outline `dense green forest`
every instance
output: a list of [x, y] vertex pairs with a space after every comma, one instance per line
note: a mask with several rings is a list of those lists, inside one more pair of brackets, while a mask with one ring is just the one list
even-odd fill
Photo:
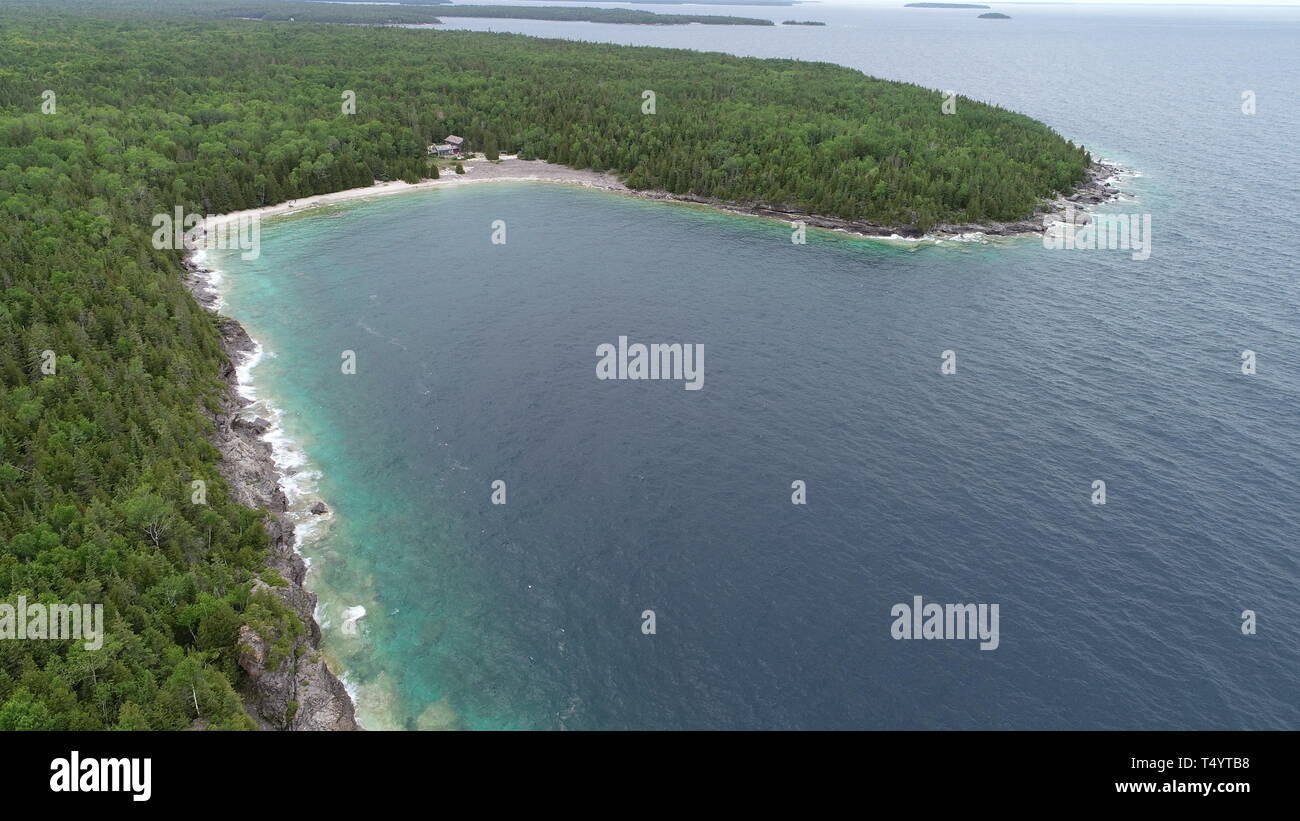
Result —
[[731, 16], [662, 14], [639, 10], [582, 7], [457, 5], [423, 8], [407, 6], [397, 7], [385, 5], [334, 5], [317, 2], [291, 2], [287, 0], [264, 0], [264, 2], [222, 6], [195, 5], [188, 8], [196, 16], [282, 21], [385, 25], [408, 24], [438, 24], [441, 17], [467, 17], [509, 19], [531, 19], [629, 24], [671, 25], [695, 23], [725, 25], [773, 25], [771, 20]]
[[404, 6], [341, 4], [336, 5], [316, 2], [282, 0], [264, 0], [263, 2], [237, 3], [231, 5], [211, 4], [182, 4], [179, 10], [197, 17], [234, 18], [280, 22], [290, 21], [347, 24], [394, 25], [403, 24], [436, 24], [441, 22], [438, 16], [439, 9]]
[[[103, 602], [108, 631], [103, 650], [85, 651], [77, 641], [0, 641], [0, 729], [185, 728], [200, 718], [211, 727], [251, 727], [239, 705], [238, 627], [293, 619], [272, 596], [249, 594], [265, 560], [267, 537], [259, 514], [230, 502], [202, 408], [215, 408], [224, 358], [214, 322], [182, 286], [178, 253], [151, 247], [152, 217], [175, 209], [214, 214], [391, 179], [416, 180], [427, 173], [425, 145], [453, 132], [472, 146], [622, 173], [633, 186], [806, 208], [816, 212], [894, 224], [1026, 216], [1040, 197], [1080, 179], [1088, 156], [1030, 118], [960, 98], [954, 114], [942, 115], [940, 94], [831, 65], [466, 32], [194, 19], [185, 6], [127, 3], [89, 7], [83, 2], [0, 6], [0, 601]], [[642, 114], [643, 90], [656, 92], [656, 114]], [[356, 114], [341, 113], [344, 91], [355, 91]], [[194, 480], [207, 482], [206, 502], [193, 501]]]

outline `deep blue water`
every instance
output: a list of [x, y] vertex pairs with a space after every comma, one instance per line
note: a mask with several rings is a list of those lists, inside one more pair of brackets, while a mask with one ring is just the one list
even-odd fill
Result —
[[[711, 29], [455, 20], [456, 25], [826, 60], [995, 102], [1028, 114], [1138, 172], [1114, 212], [1152, 214], [1154, 251], [1147, 261], [1116, 251], [1052, 251], [1033, 238], [986, 244], [887, 244], [810, 231], [808, 246], [791, 245], [786, 225], [555, 185], [504, 183], [411, 194], [307, 214], [264, 225], [260, 261], [226, 260], [229, 312], [246, 323], [269, 353], [253, 373], [319, 477], [301, 499], [326, 498], [337, 514], [326, 534], [309, 545], [329, 649], [345, 666], [369, 726], [505, 728], [1292, 728], [1300, 727], [1300, 475], [1296, 150], [1300, 10], [1006, 7], [1014, 21], [979, 21], [932, 11], [808, 6], [751, 15], [833, 21], [827, 28]], [[704, 344], [706, 386], [596, 380], [596, 346], [618, 339]], [[973, 641], [893, 641], [890, 607], [913, 599], [1000, 604], [1000, 647], [981, 652]], [[358, 637], [341, 634], [341, 608], [367, 608]], [[958, 373], [940, 375], [940, 352], [957, 350]], [[789, 503], [794, 479], [808, 482], [808, 505]], [[1258, 374], [1240, 373], [1241, 350], [1257, 351]], [[1107, 482], [1107, 505], [1090, 504], [1092, 480]], [[357, 374], [340, 374], [342, 350], [357, 351]], [[508, 504], [489, 503], [494, 479], [507, 482]], [[1241, 114], [1240, 93], [1256, 91], [1258, 114]], [[1240, 632], [1244, 609], [1258, 613], [1258, 634]], [[657, 634], [641, 634], [642, 610], [656, 611]], [[507, 244], [490, 244], [495, 219], [507, 221]]]

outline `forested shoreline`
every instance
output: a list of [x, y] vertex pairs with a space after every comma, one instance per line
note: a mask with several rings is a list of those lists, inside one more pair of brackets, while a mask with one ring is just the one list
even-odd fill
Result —
[[245, 3], [229, 6], [190, 5], [184, 8], [196, 17], [227, 18], [281, 22], [387, 25], [432, 25], [442, 23], [441, 17], [460, 17], [502, 19], [525, 19], [649, 25], [675, 25], [692, 24], [772, 26], [771, 20], [724, 15], [693, 15], [660, 13], [638, 10], [584, 7], [483, 5], [393, 6], [384, 4], [370, 5], [340, 5], [290, 0], [265, 0], [255, 3]]
[[[939, 93], [827, 64], [569, 42], [485, 33], [199, 19], [152, 4], [66, 2], [46, 8], [18, 2], [0, 12], [0, 601], [103, 602], [108, 633], [101, 650], [86, 651], [76, 642], [0, 641], [0, 729], [163, 729], [252, 727], [240, 704], [239, 630], [249, 623], [270, 634], [293, 635], [297, 617], [254, 583], [283, 584], [266, 566], [268, 537], [262, 513], [236, 505], [218, 470], [210, 416], [221, 408], [225, 359], [217, 326], [181, 283], [179, 251], [155, 249], [150, 241], [154, 214], [227, 212], [394, 179], [417, 180], [428, 174], [427, 143], [457, 133], [473, 148], [619, 173], [629, 185], [894, 224], [1019, 218], [1084, 177], [1088, 154], [1028, 117], [960, 98], [953, 114], [942, 114]], [[654, 113], [645, 113], [646, 91], [653, 91]], [[356, 113], [343, 111], [350, 92]]]
[[672, 14], [639, 10], [574, 7], [539, 6], [535, 8], [524, 6], [456, 5], [438, 7], [435, 14], [444, 17], [527, 19], [593, 22], [602, 23], [654, 25], [682, 25], [687, 24], [774, 26], [771, 20], [727, 15], [702, 15]]

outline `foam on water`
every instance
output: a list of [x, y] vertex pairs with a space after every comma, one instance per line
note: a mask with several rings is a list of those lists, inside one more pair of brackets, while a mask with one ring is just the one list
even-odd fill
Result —
[[[238, 317], [268, 330], [258, 387], [295, 415], [273, 414], [297, 439], [339, 511], [327, 535], [308, 544], [328, 652], [341, 661], [365, 727], [782, 728], [1281, 728], [1300, 722], [1293, 599], [1299, 571], [1291, 544], [1300, 508], [1292, 425], [1300, 381], [1286, 364], [1241, 377], [1236, 354], [1246, 346], [1286, 359], [1299, 295], [1290, 247], [1258, 234], [1268, 216], [1295, 210], [1294, 110], [1250, 118], [1203, 102], [1240, 93], [1208, 70], [1207, 51], [1267, 80], [1266, 64], [1296, 63], [1295, 30], [1275, 25], [1130, 28], [1125, 13], [1046, 8], [1017, 29], [1076, 43], [1081, 22], [1098, 27], [1095, 60], [1162, 83], [1158, 96], [1186, 116], [1183, 130], [1144, 106], [1154, 89], [1112, 84], [1023, 84], [1022, 76], [1059, 77], [1053, 50], [1038, 54], [956, 21], [931, 48], [889, 30], [917, 19], [901, 8], [848, 39], [833, 26], [805, 40], [830, 49], [805, 55], [932, 85], [960, 76], [965, 92], [1023, 112], [1148, 172], [1126, 178], [1159, 227], [1158, 252], [1142, 264], [1123, 254], [1047, 251], [1036, 238], [870, 241], [819, 231], [794, 248], [785, 225], [552, 186], [474, 186], [348, 208], [348, 219], [289, 222], [264, 231], [261, 263], [231, 262], [229, 295]], [[698, 397], [655, 384], [597, 383], [591, 376], [593, 346], [621, 334], [707, 344], [710, 379]], [[996, 652], [891, 643], [888, 608], [915, 595], [1002, 603], [1004, 640]], [[707, 32], [712, 47], [763, 54], [765, 32]], [[1234, 619], [1247, 606], [1268, 614], [1276, 629], [1243, 638]], [[498, 217], [510, 221], [510, 245], [489, 248], [482, 228]], [[685, 46], [683, 31], [626, 31], [616, 35]], [[357, 349], [359, 373], [339, 381], [337, 351]], [[809, 479], [809, 507], [789, 505], [789, 480]], [[1110, 479], [1110, 504], [1089, 505], [1088, 483]], [[659, 610], [659, 635], [643, 636], [638, 616], [647, 607]], [[959, 375], [939, 376], [939, 351], [959, 351]], [[339, 627], [351, 607], [366, 608], [355, 637]], [[508, 481], [509, 504], [489, 503], [490, 481]], [[1179, 68], [1150, 76], [1151, 53]], [[818, 14], [878, 14], [823, 6]]]

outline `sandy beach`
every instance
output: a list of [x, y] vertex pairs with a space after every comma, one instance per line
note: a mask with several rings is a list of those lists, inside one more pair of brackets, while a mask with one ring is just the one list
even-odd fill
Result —
[[207, 217], [207, 228], [220, 227], [251, 215], [266, 218], [295, 214], [313, 208], [362, 199], [487, 182], [547, 182], [581, 186], [648, 199], [703, 205], [730, 213], [792, 222], [801, 221], [810, 226], [868, 238], [906, 240], [929, 239], [965, 239], [974, 235], [1007, 236], [1042, 234], [1048, 223], [1063, 220], [1068, 213], [1081, 224], [1090, 220], [1086, 211], [1091, 206], [1115, 200], [1121, 194], [1112, 184], [1125, 172], [1117, 166], [1103, 161], [1095, 162], [1087, 178], [1072, 194], [1046, 202], [1038, 212], [1020, 221], [1006, 223], [942, 224], [923, 234], [910, 226], [892, 226], [771, 208], [757, 203], [736, 203], [692, 195], [679, 195], [664, 191], [630, 189], [615, 174], [570, 168], [540, 160], [525, 160], [504, 154], [498, 162], [479, 158], [462, 160], [465, 174], [444, 171], [441, 177], [412, 184], [401, 181], [378, 182], [369, 186], [295, 199], [273, 205]]
[[498, 162], [479, 158], [462, 160], [465, 175], [444, 170], [439, 178], [413, 183], [398, 181], [376, 182], [374, 185], [296, 199], [272, 205], [209, 217], [208, 226], [217, 226], [253, 215], [265, 218], [295, 214], [309, 209], [357, 200], [478, 183], [536, 181], [562, 183], [632, 194], [640, 194], [628, 188], [613, 174], [575, 169], [538, 160], [524, 160], [504, 155]]
[[[395, 727], [388, 714], [389, 695], [380, 687], [347, 686], [342, 675], [348, 665], [326, 651], [320, 642], [322, 629], [315, 591], [302, 552], [303, 542], [311, 540], [321, 520], [307, 513], [308, 504], [319, 501], [316, 487], [287, 483], [284, 468], [299, 454], [278, 424], [278, 412], [266, 402], [255, 406], [270, 418], [247, 418], [255, 410], [251, 398], [252, 368], [260, 347], [235, 320], [222, 318], [223, 336], [233, 366], [226, 375], [232, 390], [228, 405], [219, 421], [217, 443], [231, 481], [248, 490], [240, 501], [250, 507], [270, 509], [274, 538], [270, 565], [289, 581], [288, 601], [308, 628], [309, 651], [319, 662], [295, 673], [311, 685], [303, 687], [310, 697], [296, 717], [294, 725], [304, 728], [330, 727], [348, 729], [366, 724], [374, 728]], [[1111, 184], [1119, 170], [1108, 163], [1096, 163], [1087, 180], [1072, 194], [1044, 204], [1039, 214], [1015, 224], [941, 226], [924, 235], [904, 227], [883, 226], [659, 191], [630, 189], [613, 174], [506, 156], [495, 162], [480, 158], [462, 160], [465, 174], [444, 171], [441, 177], [414, 184], [395, 181], [292, 200], [268, 206], [208, 217], [206, 228], [222, 227], [256, 215], [258, 220], [291, 215], [334, 204], [433, 189], [492, 182], [546, 182], [580, 186], [646, 199], [694, 203], [731, 213], [810, 225], [841, 233], [886, 240], [941, 240], [979, 232], [995, 236], [1041, 232], [1041, 215], [1076, 204], [1082, 208], [1110, 199], [1116, 192]], [[256, 658], [250, 656], [248, 670], [259, 681], [249, 698], [254, 714], [263, 726], [272, 726], [288, 698], [283, 671], [264, 670]], [[221, 272], [210, 266], [201, 247], [187, 254], [188, 285], [202, 304], [219, 315], [223, 309]], [[341, 608], [343, 634], [357, 636], [367, 609], [352, 599], [342, 601], [325, 592], [328, 608]]]

